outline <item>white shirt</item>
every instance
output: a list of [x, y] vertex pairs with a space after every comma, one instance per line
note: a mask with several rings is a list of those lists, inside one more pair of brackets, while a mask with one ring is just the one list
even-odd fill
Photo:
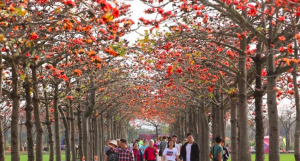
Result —
[[178, 152], [176, 148], [171, 149], [167, 148], [166, 148], [163, 153], [163, 154], [165, 157], [166, 161], [175, 161], [176, 157], [177, 155], [178, 157]]
[[[179, 144], [176, 144], [175, 142], [175, 147], [177, 150], [177, 155], [180, 155], [180, 148]], [[168, 145], [166, 145], [165, 149], [167, 149]]]
[[190, 161], [191, 153], [191, 146], [193, 145], [188, 143], [186, 146], [186, 161]]

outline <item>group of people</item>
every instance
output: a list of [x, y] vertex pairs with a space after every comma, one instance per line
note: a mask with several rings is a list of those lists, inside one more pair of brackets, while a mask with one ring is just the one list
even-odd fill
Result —
[[[127, 139], [123, 139], [111, 140], [107, 139], [107, 145], [104, 150], [105, 157], [105, 161], [158, 161], [160, 157], [162, 161], [199, 161], [199, 154], [200, 152], [198, 144], [195, 142], [192, 134], [188, 132], [186, 140], [183, 144], [177, 144], [177, 136], [173, 135], [171, 138], [163, 137], [160, 142], [152, 139], [148, 141], [146, 140], [143, 141], [141, 138], [132, 141], [128, 147]], [[211, 148], [210, 157], [215, 161], [226, 161], [229, 157], [228, 150], [224, 147], [224, 142], [220, 137], [216, 137], [215, 141], [215, 145]]]

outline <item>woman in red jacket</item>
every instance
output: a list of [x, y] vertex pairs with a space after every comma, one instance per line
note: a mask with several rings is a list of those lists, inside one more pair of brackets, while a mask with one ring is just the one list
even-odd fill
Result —
[[154, 140], [151, 139], [149, 142], [149, 145], [145, 150], [143, 158], [144, 158], [144, 161], [156, 161], [157, 154], [158, 152], [157, 153], [157, 148], [153, 146], [154, 144]]

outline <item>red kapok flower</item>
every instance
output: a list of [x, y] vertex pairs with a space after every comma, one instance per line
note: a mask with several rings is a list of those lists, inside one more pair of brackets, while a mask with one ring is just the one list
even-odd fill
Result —
[[76, 76], [80, 76], [82, 73], [82, 71], [77, 69], [73, 70], [73, 72]]
[[64, 1], [65, 5], [68, 5], [74, 7], [72, 6], [76, 6], [76, 3], [74, 1], [70, 0], [66, 0]]
[[113, 13], [112, 13], [114, 17], [114, 18], [118, 18], [120, 16], [120, 12], [117, 8], [113, 8]]
[[287, 48], [288, 53], [290, 54], [294, 53], [293, 52], [292, 44], [289, 44]]
[[34, 40], [38, 39], [38, 35], [34, 32], [30, 34], [29, 40]]
[[71, 96], [66, 96], [67, 99], [72, 100], [73, 100], [73, 97]]
[[279, 50], [280, 52], [284, 52], [285, 50], [285, 48], [284, 47], [280, 47]]
[[281, 41], [285, 41], [285, 37], [283, 36], [281, 36], [277, 38]]

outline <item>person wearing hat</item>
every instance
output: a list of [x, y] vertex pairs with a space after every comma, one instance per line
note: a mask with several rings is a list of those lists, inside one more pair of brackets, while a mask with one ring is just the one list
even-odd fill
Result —
[[115, 152], [115, 150], [118, 146], [117, 141], [115, 140], [111, 140], [109, 143], [110, 149], [109, 147], [109, 151], [108, 149], [105, 156], [105, 161], [109, 161], [114, 160], [114, 158], [118, 160], [118, 156]]

